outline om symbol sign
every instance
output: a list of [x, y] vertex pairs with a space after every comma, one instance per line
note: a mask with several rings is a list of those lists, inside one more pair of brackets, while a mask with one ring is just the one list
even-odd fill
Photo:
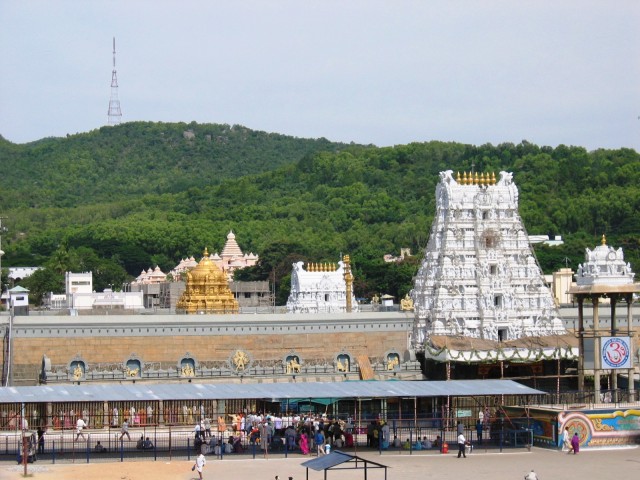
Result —
[[602, 358], [609, 368], [624, 368], [628, 362], [630, 353], [629, 345], [625, 338], [610, 337], [604, 344], [602, 348]]

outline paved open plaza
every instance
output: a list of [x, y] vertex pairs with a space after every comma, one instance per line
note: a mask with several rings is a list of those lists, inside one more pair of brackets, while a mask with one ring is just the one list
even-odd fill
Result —
[[[388, 466], [387, 480], [407, 480], [431, 478], [442, 480], [461, 480], [465, 479], [490, 480], [520, 480], [533, 468], [542, 480], [576, 479], [637, 478], [640, 467], [640, 450], [636, 447], [625, 448], [584, 450], [576, 455], [550, 450], [535, 448], [530, 451], [495, 453], [475, 452], [459, 460], [455, 451], [448, 454], [417, 454], [409, 455], [406, 451], [381, 454], [371, 452], [357, 453], [363, 458]], [[45, 464], [39, 463], [27, 465], [30, 478], [50, 480], [87, 478], [97, 480], [107, 479], [126, 480], [188, 480], [197, 478], [197, 472], [190, 471], [194, 461], [180, 460], [160, 460], [155, 462], [137, 461], [106, 463]], [[311, 458], [297, 455], [285, 459], [281, 456], [251, 460], [226, 457], [222, 460], [208, 456], [203, 478], [214, 480], [274, 480], [277, 474], [280, 480], [306, 480], [307, 470], [301, 465]], [[329, 470], [327, 474], [327, 480], [365, 480], [364, 470]], [[24, 468], [12, 462], [2, 462], [0, 466], [0, 479], [14, 479], [23, 478]], [[384, 469], [368, 469], [366, 480], [385, 480]], [[308, 480], [324, 480], [324, 472], [309, 470]]]

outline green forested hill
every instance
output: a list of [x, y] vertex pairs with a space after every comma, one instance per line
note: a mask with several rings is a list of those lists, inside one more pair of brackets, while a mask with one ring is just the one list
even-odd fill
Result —
[[334, 151], [342, 146], [324, 139], [317, 140], [301, 139], [251, 130], [243, 126], [133, 122], [113, 127], [106, 127], [87, 133], [73, 135], [66, 138], [49, 138], [23, 145], [15, 145], [0, 139], [0, 156], [3, 166], [3, 188], [0, 192], [0, 205], [36, 207], [74, 207], [138, 197], [147, 194], [178, 193], [193, 187], [218, 184], [225, 179], [264, 172], [297, 161], [306, 154], [321, 151]]
[[[382, 291], [401, 297], [408, 291], [420, 257], [392, 266], [381, 261], [384, 253], [398, 254], [400, 247], [409, 247], [418, 254], [426, 244], [435, 206], [435, 187], [441, 170], [512, 171], [520, 192], [520, 211], [529, 233], [562, 235], [567, 243], [561, 247], [537, 248], [538, 258], [547, 273], [568, 263], [575, 268], [583, 260], [584, 246], [594, 247], [604, 232], [612, 246], [622, 246], [636, 271], [640, 266], [640, 155], [631, 149], [589, 151], [576, 147], [539, 147], [529, 143], [474, 146], [454, 143], [428, 142], [385, 148], [344, 145], [253, 132], [241, 127], [184, 125], [177, 128], [170, 143], [153, 133], [154, 142], [137, 137], [167, 129], [166, 124], [129, 124], [60, 140], [82, 144], [68, 151], [102, 152], [106, 136], [116, 136], [120, 160], [87, 183], [94, 193], [74, 202], [84, 183], [61, 186], [49, 179], [59, 174], [60, 162], [40, 151], [38, 181], [47, 183], [47, 190], [32, 181], [31, 188], [2, 189], [2, 206], [10, 229], [3, 238], [4, 265], [48, 264], [50, 271], [91, 270], [97, 272], [96, 287], [124, 282], [126, 277], [158, 263], [165, 272], [186, 255], [199, 256], [204, 247], [220, 251], [229, 230], [233, 229], [243, 250], [260, 254], [261, 265], [242, 274], [244, 278], [276, 278], [281, 303], [286, 299], [291, 262], [301, 259], [336, 262], [340, 253], [352, 254], [358, 297]], [[195, 155], [197, 149], [214, 149], [215, 132], [210, 141], [204, 136], [219, 129], [228, 133], [228, 143], [216, 146], [238, 153], [240, 165], [228, 166], [213, 154]], [[26, 146], [0, 145], [3, 162], [8, 151], [44, 147], [51, 139]], [[127, 165], [140, 162], [143, 152], [146, 159], [164, 159], [149, 170]], [[27, 193], [33, 198], [49, 198], [49, 204], [6, 200]], [[197, 136], [190, 142], [181, 135], [188, 126]], [[79, 164], [69, 159], [62, 162], [67, 170]], [[36, 281], [45, 281], [36, 277], [29, 286], [37, 291]], [[111, 172], [123, 168], [129, 173]]]

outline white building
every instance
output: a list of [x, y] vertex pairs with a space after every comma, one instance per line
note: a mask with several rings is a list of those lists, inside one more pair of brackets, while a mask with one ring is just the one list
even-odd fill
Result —
[[[287, 304], [288, 313], [334, 313], [347, 311], [347, 290], [345, 276], [345, 263], [341, 261], [337, 264], [321, 263], [310, 263], [304, 269], [304, 262], [294, 263], [291, 278], [291, 289]], [[351, 301], [352, 311], [358, 311], [358, 306], [355, 296], [351, 292]]]
[[16, 286], [8, 291], [9, 295], [9, 305], [12, 310], [14, 315], [29, 315], [29, 300], [28, 296], [29, 290], [25, 289], [26, 288], [20, 286]]
[[415, 324], [412, 341], [416, 349], [421, 349], [426, 339], [434, 335], [457, 336], [500, 341], [514, 340], [524, 337], [566, 334], [552, 295], [545, 282], [540, 268], [532, 251], [524, 225], [518, 213], [518, 190], [512, 179], [512, 173], [500, 172], [500, 178], [496, 181], [495, 174], [465, 174], [454, 179], [451, 171], [440, 172], [441, 179], [436, 189], [436, 211], [424, 257], [411, 294], [415, 310]]
[[15, 282], [19, 282], [19, 281], [29, 277], [36, 271], [43, 267], [9, 267], [8, 277], [11, 281]]
[[[135, 309], [144, 309], [143, 292], [115, 292], [110, 289], [106, 289], [102, 292], [93, 292], [92, 272], [76, 273], [66, 272], [65, 279], [66, 299], [67, 297], [66, 307], [72, 310], [86, 310], [96, 308], [112, 308]], [[51, 308], [53, 308], [54, 302], [52, 297]], [[59, 301], [54, 304], [59, 307]]]

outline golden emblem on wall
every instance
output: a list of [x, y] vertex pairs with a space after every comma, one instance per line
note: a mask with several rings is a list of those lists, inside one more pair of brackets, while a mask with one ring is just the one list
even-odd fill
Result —
[[79, 380], [81, 379], [83, 375], [83, 371], [81, 366], [80, 363], [76, 363], [76, 364], [73, 370], [73, 379], [75, 380]]
[[231, 359], [236, 371], [245, 371], [250, 361], [249, 357], [246, 352], [237, 349]]

